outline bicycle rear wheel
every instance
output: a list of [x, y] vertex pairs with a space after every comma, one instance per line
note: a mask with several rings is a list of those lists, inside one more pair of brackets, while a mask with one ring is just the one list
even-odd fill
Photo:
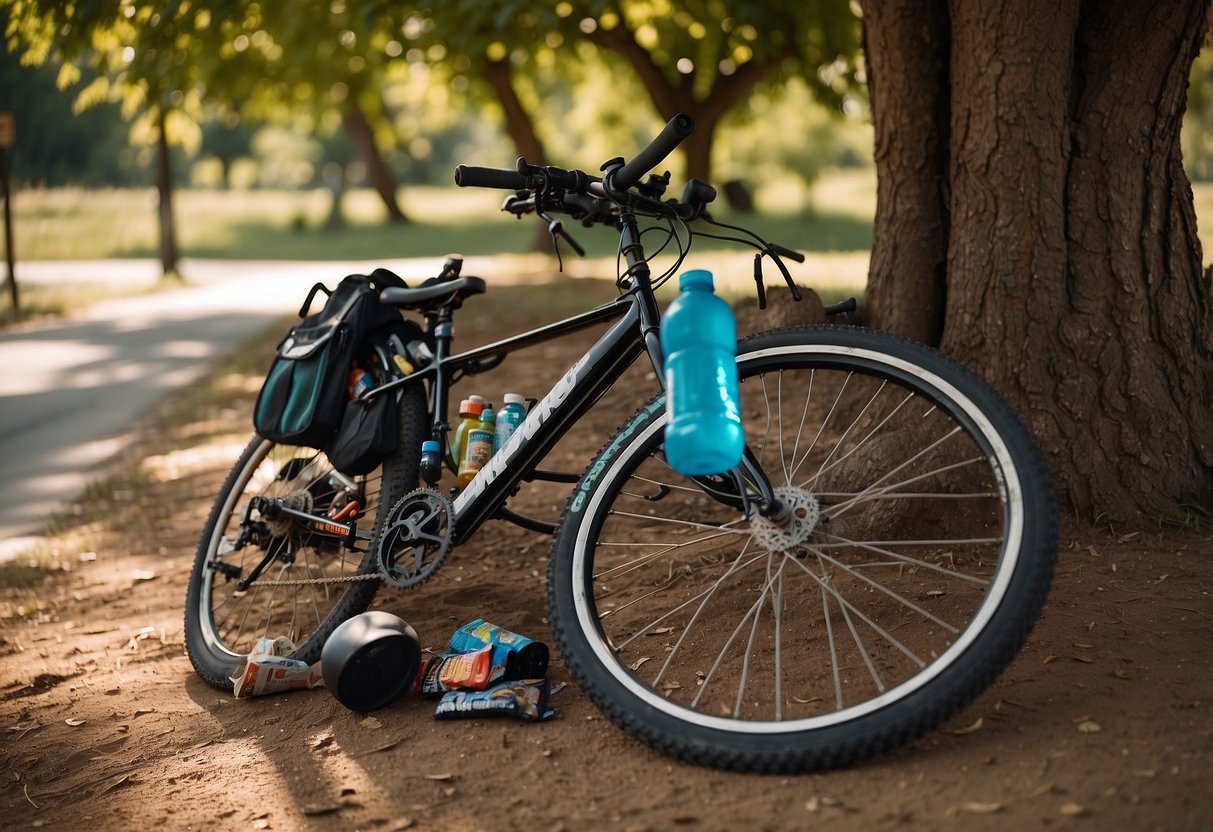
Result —
[[[397, 450], [369, 475], [342, 482], [323, 453], [314, 449], [280, 445], [255, 435], [228, 476], [218, 496], [200, 540], [186, 598], [185, 627], [187, 652], [198, 674], [212, 686], [231, 691], [231, 675], [259, 637], [288, 636], [296, 645], [295, 657], [310, 664], [318, 660], [324, 642], [338, 624], [367, 608], [380, 585], [378, 564], [370, 535], [360, 534], [354, 550], [308, 522], [263, 511], [264, 500], [278, 500], [309, 515], [341, 515], [345, 500], [358, 499], [359, 529], [373, 530], [376, 539], [395, 502], [417, 485], [420, 447], [426, 424], [426, 404], [419, 384], [404, 388], [399, 403], [399, 441]], [[259, 566], [264, 567], [246, 589], [239, 587]]]
[[560, 653], [586, 695], [617, 724], [659, 749], [697, 763], [744, 770], [795, 772], [849, 764], [889, 749], [936, 725], [986, 687], [1021, 647], [1045, 600], [1056, 555], [1057, 520], [1050, 477], [1032, 438], [999, 396], [969, 371], [938, 353], [894, 336], [840, 326], [763, 332], [739, 344], [742, 409], [748, 444], [791, 512], [779, 523], [746, 511], [731, 478], [685, 479], [667, 466], [663, 456], [664, 400], [659, 396], [635, 414], [596, 458], [573, 493], [557, 533], [549, 575], [549, 609]]

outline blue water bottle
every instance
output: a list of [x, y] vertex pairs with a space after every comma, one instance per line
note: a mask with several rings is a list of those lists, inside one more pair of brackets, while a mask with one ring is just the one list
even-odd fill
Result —
[[665, 431], [665, 451], [667, 462], [676, 470], [687, 475], [702, 475], [722, 473], [735, 467], [741, 460], [744, 444], [740, 413], [736, 351], [736, 324], [732, 311], [724, 300], [714, 294], [712, 273], [705, 270], [690, 270], [680, 276], [680, 296], [670, 305], [661, 321], [660, 336], [664, 356], [667, 403], [667, 423]]

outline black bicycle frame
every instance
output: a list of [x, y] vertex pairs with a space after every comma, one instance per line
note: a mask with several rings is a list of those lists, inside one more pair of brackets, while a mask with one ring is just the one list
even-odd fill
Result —
[[[457, 545], [471, 537], [481, 525], [501, 511], [519, 483], [535, 473], [540, 462], [572, 427], [604, 395], [642, 353], [647, 353], [658, 378], [657, 393], [664, 389], [663, 356], [658, 335], [660, 316], [634, 213], [626, 209], [620, 214], [621, 252], [629, 266], [618, 282], [626, 291], [618, 299], [576, 316], [455, 355], [448, 354], [452, 337], [450, 309], [438, 314], [433, 327], [436, 338], [435, 358], [427, 368], [375, 390], [384, 392], [427, 376], [430, 382], [430, 411], [433, 418], [433, 437], [441, 440], [450, 426], [446, 421], [449, 388], [458, 372], [474, 373], [496, 366], [507, 354], [614, 320], [613, 324], [532, 409], [505, 445], [496, 451], [453, 501], [452, 544]], [[770, 484], [748, 450], [740, 468], [746, 479], [756, 487], [763, 513], [778, 507]], [[719, 494], [705, 479], [700, 484], [709, 492]], [[746, 490], [738, 482], [738, 493]]]

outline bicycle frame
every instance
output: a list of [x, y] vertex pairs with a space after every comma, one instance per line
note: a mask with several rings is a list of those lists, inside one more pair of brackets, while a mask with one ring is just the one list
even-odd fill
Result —
[[[544, 398], [535, 405], [507, 443], [495, 453], [455, 499], [451, 523], [454, 545], [467, 539], [504, 504], [518, 483], [530, 476], [551, 449], [588, 409], [608, 390], [646, 348], [642, 334], [657, 313], [651, 297], [636, 286], [619, 300], [566, 320], [451, 357], [444, 363], [455, 368], [550, 340], [617, 318], [607, 331], [553, 386]], [[660, 374], [660, 346], [648, 352]], [[435, 404], [440, 406], [444, 391], [435, 383]], [[436, 423], [443, 410], [435, 409]]]
[[533, 474], [544, 457], [598, 399], [603, 396], [642, 353], [647, 353], [659, 380], [657, 393], [664, 388], [662, 353], [658, 336], [659, 314], [634, 212], [623, 211], [620, 220], [621, 250], [629, 266], [619, 284], [627, 290], [618, 299], [582, 314], [449, 357], [450, 331], [438, 323], [430, 405], [436, 439], [448, 429], [445, 419], [450, 378], [457, 372], [487, 361], [492, 367], [507, 354], [614, 320], [613, 324], [530, 411], [522, 424], [454, 500], [451, 522], [453, 545], [465, 541], [503, 506], [518, 484]]
[[[435, 356], [429, 366], [370, 391], [370, 396], [385, 393], [427, 377], [430, 383], [429, 409], [433, 420], [431, 437], [443, 443], [450, 426], [446, 419], [450, 386], [458, 373], [471, 374], [493, 368], [512, 352], [614, 320], [610, 327], [531, 410], [507, 443], [495, 453], [453, 501], [451, 518], [452, 546], [468, 540], [483, 523], [501, 511], [519, 483], [531, 477], [551, 449], [643, 353], [647, 353], [658, 380], [657, 393], [664, 390], [663, 356], [659, 338], [660, 317], [634, 211], [623, 209], [620, 215], [620, 251], [629, 265], [617, 283], [626, 291], [618, 299], [576, 316], [451, 356], [453, 309], [443, 309], [433, 316], [429, 326], [435, 339]], [[739, 472], [755, 489], [760, 512], [770, 517], [782, 509], [769, 481], [747, 447]], [[714, 489], [707, 478], [696, 478], [706, 492], [718, 498], [737, 500]], [[736, 494], [748, 491], [739, 481]]]

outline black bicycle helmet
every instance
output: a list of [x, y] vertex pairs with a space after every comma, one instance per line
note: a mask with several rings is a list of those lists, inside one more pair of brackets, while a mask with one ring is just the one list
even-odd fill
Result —
[[400, 698], [412, 685], [419, 668], [421, 656], [420, 642], [414, 629], [401, 618], [383, 611], [369, 611], [353, 617], [339, 625], [324, 644], [321, 655], [322, 674], [327, 687], [344, 706], [358, 712], [369, 712], [385, 707]]

